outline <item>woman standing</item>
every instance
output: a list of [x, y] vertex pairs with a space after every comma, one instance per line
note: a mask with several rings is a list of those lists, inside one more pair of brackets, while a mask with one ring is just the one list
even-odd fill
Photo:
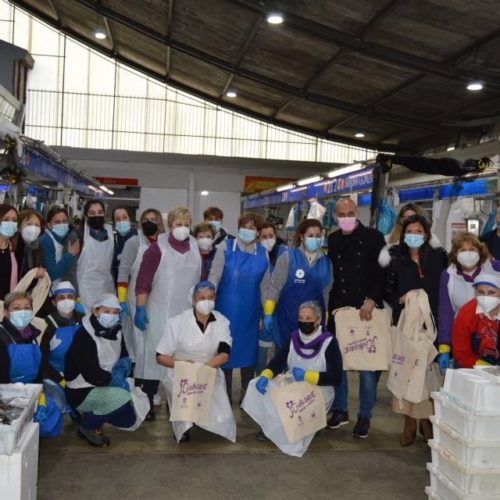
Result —
[[125, 244], [130, 238], [137, 235], [137, 230], [131, 226], [130, 216], [126, 207], [115, 207], [112, 212], [112, 218], [114, 229], [114, 248], [112, 269], [114, 282], [117, 284], [120, 261]]
[[297, 320], [299, 305], [307, 301], [317, 301], [325, 311], [333, 281], [331, 260], [321, 251], [323, 238], [321, 223], [315, 219], [308, 219], [299, 224], [294, 239], [294, 247], [281, 255], [278, 259], [273, 273], [267, 275], [263, 285], [264, 323], [267, 330], [272, 330], [274, 341], [279, 349], [289, 344], [290, 334], [298, 328]]
[[[393, 314], [393, 323], [397, 324], [400, 315], [405, 302], [405, 296], [410, 290], [423, 289], [427, 294], [434, 319], [438, 319], [439, 289], [439, 277], [447, 265], [447, 258], [446, 251], [442, 248], [434, 248], [430, 245], [431, 233], [427, 219], [418, 215], [407, 218], [403, 225], [399, 245], [391, 247], [389, 251], [391, 258], [386, 276], [385, 291], [385, 299], [391, 305]], [[433, 412], [432, 403], [430, 399], [424, 401], [416, 405], [404, 400], [402, 406], [393, 398], [393, 411], [405, 416], [404, 430], [400, 440], [402, 447], [412, 444], [415, 440], [417, 425], [416, 419], [420, 419], [420, 431], [426, 440], [432, 438], [432, 427], [428, 418]]]
[[450, 347], [452, 330], [454, 319], [460, 308], [475, 297], [473, 284], [476, 277], [481, 273], [491, 273], [495, 271], [500, 271], [500, 261], [493, 260], [485, 244], [479, 241], [476, 235], [469, 233], [461, 233], [454, 238], [449, 257], [449, 266], [441, 275], [440, 283], [438, 340], [439, 348], [438, 364], [442, 373], [448, 368], [450, 360]]
[[101, 200], [88, 200], [84, 207], [83, 247], [77, 265], [77, 276], [79, 295], [86, 312], [90, 312], [95, 299], [105, 293], [114, 293], [115, 288], [112, 273], [112, 263], [114, 251], [114, 241], [112, 227], [104, 223], [105, 217], [105, 206]]
[[386, 240], [389, 245], [399, 244], [401, 234], [403, 225], [406, 219], [412, 216], [417, 215], [421, 216], [423, 215], [419, 207], [412, 203], [408, 203], [403, 205], [399, 211], [397, 220], [391, 233], [387, 237], [386, 235]]
[[138, 337], [136, 357], [135, 376], [143, 381], [142, 388], [149, 398], [151, 410], [149, 420], [154, 420], [153, 399], [158, 389], [159, 381], [163, 371], [156, 361], [156, 349], [169, 319], [179, 314], [191, 306], [188, 296], [193, 286], [199, 281], [201, 273], [201, 259], [196, 240], [190, 236], [191, 214], [187, 208], [176, 208], [168, 214], [169, 233], [160, 234], [157, 239], [144, 253], [137, 277], [135, 288], [136, 300], [136, 311], [134, 317], [135, 326], [142, 331]]
[[47, 271], [53, 283], [56, 284], [59, 280], [68, 281], [76, 285], [76, 269], [78, 257], [80, 250], [80, 243], [76, 231], [70, 232], [68, 221], [68, 215], [67, 210], [61, 207], [55, 206], [49, 210], [47, 217], [47, 228], [40, 238], [39, 243], [43, 253], [43, 264]]
[[216, 251], [214, 244], [215, 232], [214, 226], [212, 224], [204, 222], [196, 225], [193, 231], [193, 236], [196, 238], [202, 259], [202, 269], [201, 280], [207, 280]]
[[6, 204], [0, 204], [0, 300], [4, 300], [4, 297], [9, 293], [14, 290], [18, 282], [19, 277], [18, 270], [18, 265], [15, 253], [18, 238], [17, 231], [17, 224], [18, 212], [13, 206]]
[[261, 222], [260, 217], [251, 213], [245, 213], [238, 220], [238, 238], [225, 240], [218, 245], [211, 271], [208, 280], [218, 286], [216, 309], [229, 319], [233, 341], [231, 354], [228, 362], [223, 367], [225, 375], [228, 394], [232, 402], [232, 368], [241, 368], [241, 379], [242, 397], [254, 374], [258, 348], [258, 329], [262, 311], [260, 287], [265, 273], [268, 267], [267, 251], [257, 241], [258, 228]]
[[43, 252], [39, 244], [39, 237], [44, 227], [44, 221], [41, 215], [32, 209], [26, 209], [21, 212], [18, 217], [18, 226], [21, 237], [18, 241], [16, 249], [16, 254], [19, 267], [19, 278], [22, 278], [30, 269], [38, 268], [37, 278], [43, 278], [45, 271], [43, 267]]

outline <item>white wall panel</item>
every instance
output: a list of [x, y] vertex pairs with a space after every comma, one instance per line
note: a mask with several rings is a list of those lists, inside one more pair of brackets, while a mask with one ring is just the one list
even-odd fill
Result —
[[143, 210], [150, 208], [156, 208], [163, 214], [167, 213], [178, 206], [187, 207], [188, 201], [188, 189], [168, 189], [148, 188], [146, 187], [141, 189], [139, 210], [137, 214], [138, 219]]
[[205, 209], [211, 206], [219, 207], [224, 213], [224, 226], [227, 231], [232, 234], [235, 235], [237, 231], [237, 221], [241, 211], [241, 198], [239, 193], [232, 192], [210, 191], [208, 195], [204, 196], [201, 195], [201, 191], [195, 191], [194, 210], [194, 215], [193, 219], [195, 223], [203, 221], [203, 213]]

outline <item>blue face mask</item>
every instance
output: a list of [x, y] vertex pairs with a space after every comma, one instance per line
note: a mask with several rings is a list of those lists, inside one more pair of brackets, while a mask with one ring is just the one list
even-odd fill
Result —
[[51, 230], [57, 237], [63, 238], [67, 235], [69, 231], [69, 227], [68, 223], [59, 223], [61, 224], [54, 224]]
[[123, 236], [128, 233], [131, 229], [131, 226], [130, 221], [124, 221], [116, 223], [115, 228], [118, 233]]
[[218, 220], [213, 220], [208, 222], [212, 225], [212, 227], [215, 229], [216, 233], [219, 233], [222, 227], [222, 222]]
[[111, 328], [116, 325], [119, 321], [119, 315], [117, 314], [105, 313], [100, 313], [99, 318], [98, 316], [98, 321], [103, 327], [108, 329]]
[[408, 247], [413, 248], [411, 249], [416, 249], [422, 246], [424, 242], [424, 235], [418, 234], [410, 234], [406, 233], [404, 237], [404, 241]]
[[248, 244], [253, 242], [256, 238], [257, 233], [256, 230], [244, 228], [239, 228], [238, 233], [239, 237], [244, 243]]
[[321, 248], [323, 239], [320, 237], [306, 237], [304, 240], [304, 245], [307, 251], [311, 253], [318, 251]]
[[10, 315], [9, 321], [13, 325], [18, 329], [21, 330], [25, 328], [29, 325], [33, 318], [33, 312], [30, 310], [21, 310], [17, 311], [13, 311]]
[[7, 221], [2, 221], [0, 225], [0, 235], [8, 239], [12, 237], [17, 231], [17, 222]]

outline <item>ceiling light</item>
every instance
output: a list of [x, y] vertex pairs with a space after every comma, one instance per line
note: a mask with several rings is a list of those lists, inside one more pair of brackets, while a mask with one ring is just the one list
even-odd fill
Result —
[[95, 38], [100, 40], [105, 39], [106, 39], [107, 35], [106, 34], [102, 29], [98, 28], [97, 28], [94, 33]]
[[284, 19], [282, 14], [275, 12], [273, 12], [269, 14], [267, 18], [267, 21], [269, 24], [278, 25], [283, 23]]
[[229, 91], [227, 91], [225, 95], [227, 96], [225, 97], [233, 98], [237, 97], [237, 93], [235, 91], [231, 90]]
[[105, 186], [103, 185], [101, 185], [100, 188], [102, 191], [110, 195], [114, 195], [114, 191], [113, 191]]
[[483, 89], [485, 87], [484, 86], [483, 82], [476, 80], [474, 81], [469, 82], [466, 88], [470, 91], [479, 91]]
[[349, 166], [334, 170], [328, 173], [328, 177], [331, 178], [337, 177], [341, 175], [352, 173], [357, 171], [363, 168], [363, 164], [358, 163]]
[[356, 138], [364, 138], [365, 136], [366, 135], [362, 132], [357, 132], [355, 135]]
[[323, 178], [323, 177], [319, 175], [311, 177], [302, 179], [297, 182], [298, 187], [299, 186], [304, 186], [313, 183], [321, 181]]
[[446, 151], [453, 151], [455, 148], [455, 146], [453, 145], [451, 145], [447, 147]]
[[276, 191], [279, 192], [285, 191], [291, 189], [295, 187], [296, 186], [292, 183], [284, 185], [283, 185], [276, 188]]
[[209, 192], [205, 190], [200, 192], [201, 196], [208, 196]]

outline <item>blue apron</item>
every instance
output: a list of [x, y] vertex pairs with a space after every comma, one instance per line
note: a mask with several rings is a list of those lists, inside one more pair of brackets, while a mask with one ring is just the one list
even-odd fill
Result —
[[268, 267], [267, 251], [260, 244], [256, 244], [255, 252], [251, 254], [241, 251], [237, 244], [236, 240], [227, 241], [227, 248], [225, 252], [225, 264], [221, 280], [217, 292], [216, 309], [229, 319], [231, 335], [233, 340], [229, 362], [222, 367], [227, 369], [253, 366], [256, 362], [258, 345], [258, 327], [261, 314], [260, 284]]
[[40, 370], [41, 362], [41, 351], [37, 343], [23, 344], [18, 344], [12, 343], [7, 346], [7, 351], [10, 362], [9, 378], [11, 383], [21, 382], [22, 383], [31, 383], [36, 379]]
[[60, 373], [64, 375], [65, 358], [66, 354], [70, 347], [75, 333], [81, 326], [77, 324], [78, 325], [64, 326], [60, 326], [56, 328], [54, 336], [50, 343], [51, 347], [49, 357], [49, 362], [52, 367]]
[[275, 344], [280, 348], [289, 343], [292, 332], [298, 329], [298, 311], [301, 304], [306, 301], [318, 301], [325, 311], [323, 291], [331, 279], [332, 272], [328, 256], [322, 255], [311, 268], [308, 260], [298, 247], [288, 250], [289, 260], [288, 278], [281, 292], [273, 319], [273, 336]]

